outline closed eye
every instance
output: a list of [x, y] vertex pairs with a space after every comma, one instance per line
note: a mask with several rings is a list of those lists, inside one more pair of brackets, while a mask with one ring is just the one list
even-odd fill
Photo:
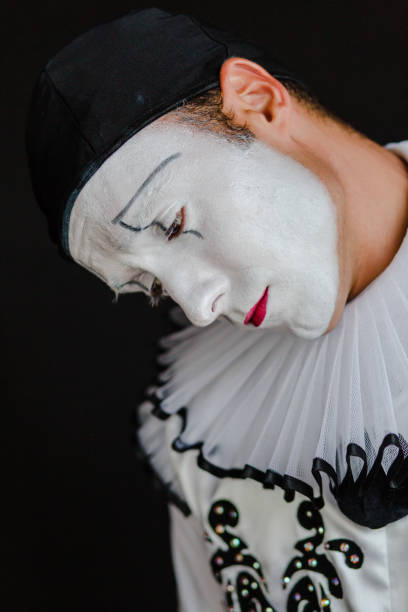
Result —
[[158, 227], [165, 235], [168, 241], [170, 241], [182, 234], [191, 234], [203, 240], [203, 236], [199, 231], [192, 229], [184, 230], [186, 214], [184, 206], [178, 212], [174, 220], [168, 228], [160, 221], [155, 220], [144, 226], [134, 226], [120, 220], [118, 223], [122, 227], [133, 232], [138, 233], [143, 232], [152, 227]]
[[118, 293], [122, 289], [127, 286], [136, 286], [141, 288], [147, 295], [150, 299], [150, 304], [153, 306], [157, 306], [163, 298], [168, 296], [162, 285], [160, 281], [157, 277], [154, 277], [150, 288], [139, 281], [135, 279], [119, 284], [115, 288]]
[[120, 291], [123, 287], [131, 285], [135, 285], [139, 287], [143, 290], [148, 293], [150, 293], [150, 291], [148, 287], [139, 281], [135, 280], [131, 279], [133, 280], [128, 281], [117, 286], [115, 290]]

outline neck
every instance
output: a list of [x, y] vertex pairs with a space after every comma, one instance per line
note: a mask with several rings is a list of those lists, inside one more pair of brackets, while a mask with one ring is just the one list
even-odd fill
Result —
[[302, 108], [297, 114], [296, 129], [301, 138], [292, 137], [308, 159], [313, 151], [313, 169], [326, 184], [338, 208], [339, 224], [339, 239], [342, 243], [343, 259], [346, 263], [343, 273], [345, 284], [345, 296], [348, 301], [354, 298], [386, 268], [395, 256], [404, 238], [408, 224], [408, 166], [400, 157], [333, 119], [310, 113]]

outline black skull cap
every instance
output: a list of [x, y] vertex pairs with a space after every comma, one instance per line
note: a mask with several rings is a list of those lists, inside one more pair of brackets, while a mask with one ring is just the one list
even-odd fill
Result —
[[50, 60], [40, 75], [34, 89], [28, 116], [26, 135], [26, 145], [32, 182], [36, 198], [47, 218], [50, 236], [59, 247], [62, 254], [69, 257], [68, 233], [71, 210], [81, 189], [107, 158], [133, 135], [144, 127], [183, 103], [212, 88], [219, 86], [219, 72], [224, 61], [230, 57], [237, 56], [256, 61], [277, 78], [284, 78], [300, 83], [299, 79], [288, 71], [281, 63], [272, 59], [259, 47], [234, 35], [201, 24], [192, 16], [169, 13], [154, 7], [130, 12], [110, 22], [99, 25], [75, 39]]

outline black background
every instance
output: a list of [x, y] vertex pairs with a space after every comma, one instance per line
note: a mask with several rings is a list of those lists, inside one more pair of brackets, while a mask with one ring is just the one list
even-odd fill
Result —
[[[5, 568], [1, 573], [1, 610], [51, 612], [175, 610], [175, 590], [169, 556], [166, 507], [160, 494], [154, 491], [147, 475], [136, 461], [131, 443], [131, 414], [155, 372], [156, 340], [166, 329], [165, 309], [153, 312], [140, 296], [125, 297], [114, 306], [111, 292], [96, 278], [59, 258], [46, 233], [45, 224], [34, 203], [25, 162], [24, 127], [27, 105], [36, 76], [47, 60], [74, 37], [96, 24], [147, 4], [117, 1], [80, 2], [61, 0], [50, 2], [3, 2], [1, 12], [1, 138], [1, 224], [3, 245], [2, 268], [2, 397], [6, 399], [2, 413], [2, 508], [9, 510], [1, 539]], [[283, 0], [262, 5], [255, 3], [192, 6], [186, 3], [155, 3], [162, 8], [187, 12], [221, 28], [232, 29], [263, 44], [302, 75], [326, 105], [380, 144], [408, 138], [408, 81], [406, 71], [408, 44], [408, 5], [406, 1], [361, 0], [356, 2]]]

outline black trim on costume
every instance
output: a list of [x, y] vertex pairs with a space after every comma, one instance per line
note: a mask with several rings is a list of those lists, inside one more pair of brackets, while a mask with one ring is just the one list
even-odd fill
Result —
[[134, 447], [137, 458], [142, 464], [145, 470], [153, 480], [153, 483], [156, 489], [163, 492], [168, 503], [169, 502], [176, 506], [186, 517], [191, 514], [191, 510], [187, 502], [170, 489], [170, 485], [164, 482], [158, 473], [153, 467], [149, 455], [145, 450], [142, 445], [138, 435], [138, 430], [141, 425], [138, 414], [135, 410], [134, 419], [135, 430], [132, 437], [132, 443]]

